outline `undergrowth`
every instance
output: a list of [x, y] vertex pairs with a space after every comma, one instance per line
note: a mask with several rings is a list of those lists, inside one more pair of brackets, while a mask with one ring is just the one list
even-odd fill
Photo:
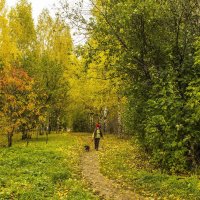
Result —
[[154, 199], [164, 199], [168, 200], [173, 199], [197, 200], [200, 199], [200, 183], [198, 175], [192, 175], [188, 173], [188, 176], [172, 175], [161, 173], [161, 169], [155, 169], [149, 162], [148, 156], [146, 156], [135, 142], [127, 140], [118, 139], [114, 136], [107, 136], [101, 145], [103, 147], [99, 153], [100, 157], [101, 169], [102, 173], [110, 178], [115, 180], [120, 183], [123, 187], [128, 189], [133, 190], [146, 197], [151, 197]]

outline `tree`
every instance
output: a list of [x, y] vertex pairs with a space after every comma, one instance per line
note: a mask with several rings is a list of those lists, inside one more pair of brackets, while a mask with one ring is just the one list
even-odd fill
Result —
[[[81, 51], [77, 53], [79, 56], [78, 62], [75, 64], [75, 69], [72, 76], [69, 81], [71, 88], [69, 94], [72, 100], [70, 101], [79, 106], [74, 106], [73, 109], [79, 109], [74, 111], [75, 113], [84, 110], [85, 120], [91, 123], [87, 125], [89, 130], [93, 130], [94, 125], [95, 121], [101, 121], [105, 132], [110, 130], [108, 121], [113, 121], [116, 117], [118, 113], [118, 105], [119, 88], [121, 87], [121, 75], [117, 76], [116, 72], [113, 68], [116, 62], [117, 58], [115, 57], [110, 57], [110, 52], [99, 49], [100, 45], [97, 40], [91, 37], [89, 41], [82, 47]], [[78, 119], [74, 119], [75, 123], [79, 120]], [[117, 126], [115, 123], [114, 125], [116, 128]], [[114, 130], [117, 131], [117, 128]]]
[[[153, 162], [164, 169], [172, 172], [177, 171], [182, 171], [190, 167], [190, 161], [199, 154], [194, 149], [192, 144], [194, 140], [190, 140], [192, 134], [191, 132], [194, 128], [186, 122], [188, 117], [186, 106], [188, 103], [188, 90], [191, 91], [191, 82], [198, 74], [198, 70], [194, 69], [194, 44], [200, 33], [198, 28], [199, 20], [199, 2], [196, 0], [173, 1], [169, 0], [165, 1], [147, 0], [141, 2], [128, 0], [110, 1], [92, 0], [92, 15], [91, 19], [87, 24], [89, 35], [96, 40], [99, 45], [97, 49], [92, 49], [91, 53], [100, 49], [105, 51], [109, 51], [109, 56], [114, 56], [118, 59], [113, 67], [123, 78], [125, 89], [122, 87], [121, 93], [126, 95], [128, 101], [127, 110], [125, 114], [125, 122], [128, 130], [137, 137], [140, 143], [151, 156]], [[192, 151], [194, 152], [195, 156], [191, 156]], [[76, 15], [72, 20], [77, 20]], [[90, 59], [90, 54], [88, 54], [88, 59]], [[199, 143], [197, 138], [196, 143]]]
[[0, 36], [0, 70], [4, 70], [2, 69], [6, 67], [9, 67], [10, 64], [16, 62], [19, 55], [19, 51], [15, 43], [10, 36], [10, 30], [7, 17], [6, 16], [6, 11], [4, 7], [5, 6], [5, 2], [4, 0], [0, 2], [0, 30], [1, 28]]
[[26, 72], [20, 69], [14, 68], [11, 69], [7, 71], [6, 69], [2, 74], [4, 74], [3, 75], [0, 80], [0, 89], [2, 98], [1, 101], [0, 112], [1, 120], [0, 125], [1, 123], [1, 128], [7, 133], [8, 139], [8, 147], [12, 146], [12, 137], [15, 131], [19, 129], [21, 125], [27, 124], [31, 125], [30, 119], [29, 117], [34, 114], [33, 113], [35, 109], [35, 103], [36, 95], [32, 92], [33, 80], [28, 76]]
[[61, 128], [61, 126], [66, 123], [63, 122], [66, 117], [67, 97], [69, 88], [68, 85], [68, 80], [71, 63], [72, 43], [69, 28], [66, 23], [57, 17], [56, 19], [52, 19], [50, 15], [48, 10], [44, 10], [39, 17], [37, 29], [38, 47], [38, 58], [39, 62], [35, 77], [36, 77], [38, 87], [40, 88], [41, 98], [42, 103], [46, 109], [45, 108], [46, 116], [46, 125], [49, 131], [52, 129], [56, 130]]
[[30, 2], [29, 4], [27, 0], [20, 0], [16, 5], [16, 7], [11, 8], [9, 15], [9, 26], [11, 30], [11, 32], [12, 40], [16, 42], [18, 47], [21, 51], [22, 53], [22, 57], [26, 56], [28, 53], [28, 51], [32, 51], [33, 49], [33, 45], [36, 39], [36, 33], [34, 25], [34, 23], [32, 15], [32, 8]]

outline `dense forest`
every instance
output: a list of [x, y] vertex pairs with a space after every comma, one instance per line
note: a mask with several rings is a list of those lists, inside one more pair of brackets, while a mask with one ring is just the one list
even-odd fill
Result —
[[[140, 146], [150, 155], [152, 164], [172, 173], [198, 169], [200, 162], [200, 46], [200, 2], [196, 0], [145, 0], [141, 1], [135, 0], [90, 0], [88, 8], [89, 17], [85, 15], [82, 1], [76, 4], [74, 8], [70, 8], [67, 1], [61, 1], [56, 17], [52, 17], [47, 9], [41, 13], [35, 26], [33, 18], [31, 4], [26, 0], [20, 0], [15, 7], [8, 9], [5, 5], [5, 0], [0, 0], [0, 135], [8, 139], [0, 141], [0, 145], [12, 146], [12, 138], [14, 134], [21, 133], [23, 139], [29, 139], [33, 131], [39, 134], [48, 134], [52, 131], [59, 131], [68, 130], [86, 132], [91, 132], [95, 122], [100, 121], [105, 133], [114, 133], [120, 137], [127, 136], [134, 137]], [[83, 45], [74, 46], [70, 31], [70, 25], [76, 26], [78, 31], [83, 31], [87, 39]]]

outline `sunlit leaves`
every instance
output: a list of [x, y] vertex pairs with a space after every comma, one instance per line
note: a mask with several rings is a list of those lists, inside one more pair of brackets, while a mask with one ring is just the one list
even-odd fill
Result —
[[72, 69], [74, 60], [72, 54], [72, 42], [70, 34], [68, 25], [62, 20], [58, 16], [54, 20], [50, 15], [49, 10], [43, 10], [39, 17], [37, 28], [38, 50], [37, 48], [38, 61], [38, 65], [34, 75], [36, 80], [36, 84], [39, 85], [42, 102], [45, 108], [46, 118], [46, 124], [54, 129], [56, 129], [63, 125], [64, 125], [66, 129], [66, 110], [68, 106], [68, 96], [69, 84], [68, 86], [69, 78], [74, 74]]
[[35, 41], [36, 37], [36, 33], [35, 31], [34, 24], [32, 16], [32, 8], [30, 2], [29, 4], [27, 0], [21, 0], [16, 6], [15, 8], [12, 8], [9, 14], [9, 26], [11, 30], [11, 33], [13, 41], [16, 41], [17, 44], [19, 49], [24, 53], [28, 50], [32, 50], [33, 46], [32, 45]]

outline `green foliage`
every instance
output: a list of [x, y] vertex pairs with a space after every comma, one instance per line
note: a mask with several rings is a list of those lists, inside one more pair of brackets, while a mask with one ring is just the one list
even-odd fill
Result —
[[63, 181], [70, 178], [71, 176], [70, 171], [68, 170], [66, 171], [58, 171], [53, 173], [52, 178], [52, 182], [55, 183]]
[[[199, 137], [198, 130], [199, 124], [198, 105], [198, 99], [199, 59], [199, 40], [200, 32], [198, 28], [199, 12], [199, 6], [196, 0], [173, 1], [169, 0], [153, 1], [155, 0], [135, 1], [126, 0], [120, 1], [103, 1], [95, 0], [92, 11], [93, 17], [91, 21], [90, 28], [91, 38], [95, 38], [97, 43], [99, 44], [98, 49], [92, 49], [91, 54], [93, 55], [101, 49], [108, 51], [110, 56], [118, 58], [112, 66], [116, 73], [123, 75], [122, 78], [125, 88], [121, 87], [120, 92], [126, 96], [128, 100], [127, 108], [124, 115], [125, 128], [126, 132], [134, 134], [138, 139], [143, 147], [151, 156], [153, 162], [165, 170], [173, 173], [195, 168], [199, 163]], [[92, 59], [88, 55], [88, 60]], [[191, 123], [196, 120], [195, 124]]]
[[79, 112], [75, 112], [73, 115], [73, 123], [72, 125], [73, 131], [78, 132], [87, 132], [89, 129], [89, 123], [88, 123], [89, 121], [87, 113], [83, 112], [82, 113], [79, 109]]
[[[199, 90], [200, 39], [199, 22], [199, 5], [197, 0], [185, 0], [181, 1], [175, 0], [149, 0], [139, 1], [125, 0], [117, 1], [107, 0], [103, 1], [99, 0], [92, 1], [91, 16], [88, 22], [80, 13], [81, 3], [78, 4], [78, 10], [73, 9], [75, 14], [66, 13], [73, 20], [84, 23], [88, 29], [89, 38], [84, 46], [80, 46], [75, 57], [73, 53], [73, 46], [69, 27], [59, 15], [52, 19], [48, 10], [44, 10], [40, 15], [36, 28], [33, 22], [31, 4], [26, 0], [21, 0], [12, 8], [8, 15], [5, 7], [5, 1], [1, 1], [0, 6], [0, 93], [5, 95], [0, 97], [0, 124], [1, 132], [5, 132], [3, 128], [8, 127], [7, 132], [10, 139], [16, 129], [24, 133], [34, 128], [53, 130], [72, 128], [76, 131], [82, 131], [91, 130], [98, 117], [106, 129], [109, 127], [108, 122], [112, 122], [120, 134], [122, 128], [130, 135], [135, 135], [140, 144], [151, 157], [152, 163], [171, 173], [180, 172], [197, 168], [200, 163], [200, 146], [199, 127], [200, 123]], [[11, 96], [8, 90], [2, 90], [6, 72], [14, 68], [20, 69], [33, 80], [31, 87], [25, 91], [13, 91]], [[61, 180], [68, 174], [54, 174], [53, 181]], [[10, 89], [17, 87], [19, 80], [11, 84]], [[11, 131], [12, 125], [14, 119], [14, 127]], [[125, 126], [121, 123], [123, 118]], [[64, 12], [66, 7], [63, 3]]]

